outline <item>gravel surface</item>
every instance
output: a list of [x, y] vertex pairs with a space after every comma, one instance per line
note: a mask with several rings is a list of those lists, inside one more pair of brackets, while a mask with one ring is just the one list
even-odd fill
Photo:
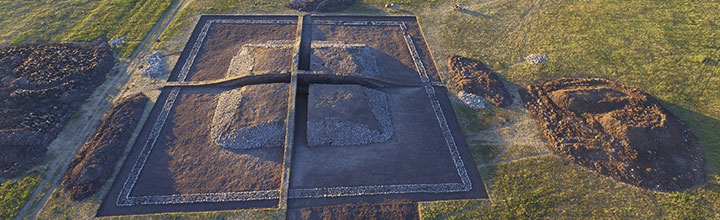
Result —
[[274, 147], [282, 147], [285, 133], [285, 120], [288, 104], [287, 105], [288, 88], [288, 84], [262, 84], [248, 86], [223, 92], [219, 97], [211, 128], [211, 134], [212, 138], [217, 145], [225, 148], [234, 149], [244, 149]]
[[486, 108], [484, 104], [485, 99], [477, 95], [470, 93], [466, 93], [463, 91], [459, 91], [457, 94], [458, 98], [466, 105], [474, 109], [481, 110]]
[[350, 75], [359, 75], [369, 77], [380, 78], [380, 73], [376, 59], [373, 53], [373, 49], [363, 44], [349, 44], [342, 42], [329, 42], [321, 41], [319, 42], [314, 42], [311, 58], [311, 70], [323, 74]]
[[161, 53], [157, 51], [154, 52], [146, 56], [142, 61], [142, 66], [141, 64], [142, 72], [143, 76], [154, 78], [156, 78], [162, 75], [165, 64], [162, 59], [162, 57], [163, 57]]
[[384, 92], [356, 85], [330, 85], [316, 84], [310, 86], [307, 140], [310, 146], [344, 146], [383, 142], [389, 139], [393, 133], [393, 126], [389, 111], [389, 106], [387, 98]]
[[525, 56], [525, 61], [533, 65], [538, 65], [547, 62], [549, 59], [550, 58], [546, 55], [542, 54], [531, 54], [526, 57]]

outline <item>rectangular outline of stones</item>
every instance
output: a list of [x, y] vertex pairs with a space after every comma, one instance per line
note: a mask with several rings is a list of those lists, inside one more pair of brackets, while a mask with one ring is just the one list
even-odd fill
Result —
[[429, 98], [454, 163], [462, 183], [419, 184], [378, 185], [366, 186], [344, 187], [326, 187], [306, 189], [290, 189], [290, 198], [314, 198], [333, 197], [394, 194], [417, 193], [445, 193], [469, 191], [472, 189], [472, 184], [448, 124], [436, 95], [435, 90], [431, 84], [425, 68], [415, 47], [415, 43], [407, 31], [407, 27], [404, 22], [394, 21], [355, 21], [351, 22], [322, 20], [320, 21], [313, 21], [313, 24], [328, 25], [356, 25], [360, 26], [371, 25], [386, 25], [391, 26], [398, 25], [402, 31], [409, 51], [412, 57], [420, 78], [424, 84], [424, 88]]
[[[119, 206], [177, 204], [184, 204], [200, 202], [219, 202], [265, 200], [275, 199], [279, 198], [279, 190], [252, 191], [217, 193], [183, 194], [131, 197], [130, 193], [134, 187], [171, 109], [180, 91], [178, 86], [171, 91], [161, 112], [128, 178], [125, 182], [116, 203]], [[426, 92], [429, 97], [454, 162], [462, 183], [420, 184], [382, 185], [347, 187], [330, 187], [306, 189], [294, 189], [289, 192], [291, 198], [316, 198], [350, 196], [395, 194], [412, 193], [443, 193], [467, 191], [472, 189], [471, 182], [437, 98], [432, 85], [424, 85]], [[258, 20], [214, 19], [206, 22], [178, 76], [178, 81], [184, 82], [186, 77], [203, 42], [211, 25], [215, 23], [230, 24], [298, 24], [293, 20]], [[343, 22], [324, 21], [312, 23], [338, 25], [387, 25], [391, 26], [398, 25], [403, 32], [407, 45], [422, 81], [427, 84], [429, 80], [424, 65], [420, 59], [411, 37], [407, 32], [407, 28], [404, 22], [390, 21]]]
[[[150, 196], [141, 196], [135, 197], [130, 195], [143, 169], [169, 114], [180, 91], [180, 87], [175, 87], [171, 91], [154, 125], [148, 138], [143, 146], [142, 150], [122, 188], [116, 201], [116, 205], [122, 206], [168, 204], [207, 202], [243, 201], [258, 200], [267, 200], [279, 198], [279, 190], [250, 191], [218, 193], [179, 194]], [[297, 24], [297, 20], [259, 20], [237, 19], [212, 19], [206, 21], [178, 75], [178, 82], [184, 82], [191, 67], [206, 37], [210, 27], [215, 23], [226, 24]]]

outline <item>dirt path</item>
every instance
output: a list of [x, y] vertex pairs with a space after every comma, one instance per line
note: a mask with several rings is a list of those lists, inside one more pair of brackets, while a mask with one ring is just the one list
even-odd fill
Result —
[[[30, 198], [32, 199], [26, 203], [15, 219], [36, 219], [39, 212], [47, 201], [52, 193], [57, 187], [66, 167], [82, 145], [82, 143], [93, 131], [106, 111], [117, 97], [121, 97], [120, 92], [134, 71], [141, 62], [138, 58], [149, 51], [152, 45], [178, 13], [181, 8], [185, 4], [186, 0], [180, 0], [175, 2], [153, 28], [141, 43], [138, 50], [128, 59], [133, 61], [128, 65], [125, 65], [123, 70], [108, 83], [107, 82], [95, 92], [94, 96], [89, 98], [90, 102], [85, 104], [81, 110], [87, 110], [89, 116], [86, 123], [79, 129], [75, 131], [70, 131], [66, 130], [62, 133], [82, 134], [73, 136], [69, 140], [61, 144], [63, 147], [74, 147], [74, 149], [55, 150], [58, 154], [55, 159], [45, 166], [57, 169], [61, 172], [48, 172], [46, 177], [40, 182]], [[39, 201], [31, 202], [36, 198], [43, 195]], [[93, 105], [90, 108], [84, 107], [88, 105]], [[54, 142], [61, 142], [57, 138]]]

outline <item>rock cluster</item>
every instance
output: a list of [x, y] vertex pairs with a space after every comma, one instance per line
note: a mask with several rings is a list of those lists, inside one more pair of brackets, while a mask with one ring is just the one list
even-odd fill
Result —
[[164, 64], [161, 53], [157, 51], [154, 52], [146, 56], [142, 61], [142, 75], [147, 77], [156, 78], [163, 74]]
[[547, 55], [541, 54], [531, 54], [524, 58], [524, 60], [528, 63], [534, 65], [538, 65], [546, 62], [550, 59], [549, 58]]

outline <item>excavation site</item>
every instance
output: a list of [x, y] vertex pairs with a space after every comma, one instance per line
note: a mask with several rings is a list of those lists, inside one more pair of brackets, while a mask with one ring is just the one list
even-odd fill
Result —
[[191, 36], [121, 169], [99, 208], [97, 216], [262, 208], [275, 208], [311, 216], [323, 214], [317, 206], [335, 207], [339, 210], [392, 209], [398, 216], [417, 215], [416, 202], [488, 198], [486, 190], [457, 120], [444, 86], [415, 17], [382, 17], [306, 16], [202, 16]]

